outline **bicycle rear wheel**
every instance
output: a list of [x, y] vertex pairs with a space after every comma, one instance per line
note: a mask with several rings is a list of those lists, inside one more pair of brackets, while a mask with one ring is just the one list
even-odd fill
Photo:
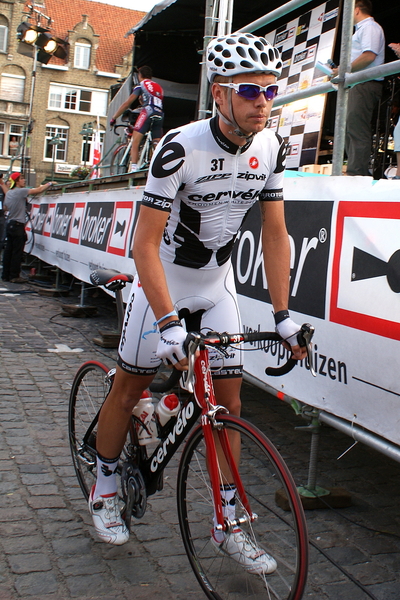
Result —
[[88, 361], [80, 367], [74, 379], [70, 395], [68, 420], [70, 449], [77, 478], [85, 498], [88, 499], [91, 488], [96, 480], [96, 443], [97, 421], [88, 435], [88, 430], [99, 411], [109, 391], [112, 382], [106, 378], [109, 370], [104, 364], [96, 361]]
[[[202, 428], [198, 426], [191, 434], [183, 451], [178, 472], [177, 495], [179, 521], [185, 549], [194, 572], [207, 597], [214, 600], [301, 600], [306, 583], [308, 564], [308, 543], [307, 528], [304, 513], [293, 478], [279, 453], [270, 441], [255, 427], [240, 418], [226, 415], [216, 418], [226, 432], [239, 432], [241, 439], [241, 455], [239, 472], [252, 512], [258, 516], [252, 523], [236, 492], [236, 519], [243, 518], [245, 522], [239, 526], [255, 544], [275, 558], [277, 569], [269, 575], [253, 574], [225, 554], [219, 554], [211, 542], [211, 531], [213, 524], [213, 501], [207, 466], [205, 445]], [[275, 499], [277, 492], [286, 496], [289, 510], [283, 510], [276, 505]], [[220, 472], [220, 484], [227, 483]]]
[[29, 215], [27, 215], [25, 224], [26, 240], [24, 248], [24, 252], [27, 254], [31, 253], [34, 247], [34, 230], [32, 221]]
[[113, 154], [111, 159], [110, 170], [111, 175], [123, 174], [128, 172], [130, 156], [129, 152], [126, 152], [128, 144], [124, 143], [117, 147]]

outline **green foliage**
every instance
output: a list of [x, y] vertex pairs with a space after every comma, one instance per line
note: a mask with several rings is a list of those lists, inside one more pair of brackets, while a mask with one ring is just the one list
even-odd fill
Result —
[[89, 176], [90, 172], [90, 168], [88, 167], [80, 166], [71, 171], [70, 176], [72, 178], [82, 180], [86, 179]]

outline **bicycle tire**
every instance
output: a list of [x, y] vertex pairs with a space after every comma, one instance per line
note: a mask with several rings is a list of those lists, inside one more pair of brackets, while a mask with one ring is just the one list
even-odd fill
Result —
[[[241, 458], [239, 471], [252, 511], [259, 516], [252, 524], [248, 522], [240, 526], [258, 546], [274, 557], [278, 565], [276, 571], [268, 575], [251, 574], [231, 558], [217, 553], [211, 542], [211, 532], [214, 508], [207, 468], [203, 431], [200, 425], [192, 432], [182, 453], [178, 471], [177, 490], [178, 515], [182, 538], [188, 558], [195, 575], [207, 598], [214, 600], [301, 600], [306, 585], [308, 566], [308, 542], [307, 527], [303, 509], [294, 481], [284, 461], [277, 450], [261, 431], [242, 419], [229, 415], [220, 415], [217, 420], [227, 432], [239, 432], [241, 439]], [[289, 510], [280, 509], [275, 503], [276, 493], [286, 493]], [[247, 515], [236, 493], [236, 518]]]
[[154, 152], [153, 140], [148, 141], [146, 135], [141, 142], [139, 148], [139, 156], [137, 165], [137, 169], [140, 170], [148, 169], [150, 162]]
[[34, 247], [35, 238], [34, 233], [33, 223], [29, 215], [26, 219], [25, 224], [25, 230], [27, 238], [25, 244], [24, 248], [24, 252], [29, 255], [32, 251]]
[[109, 370], [104, 364], [96, 361], [88, 361], [81, 366], [75, 376], [70, 393], [68, 418], [69, 438], [72, 459], [78, 481], [85, 498], [88, 499], [91, 488], [96, 480], [96, 453], [95, 440], [97, 427], [94, 427], [89, 444], [84, 444], [84, 437], [90, 425], [98, 413], [109, 391], [110, 387], [106, 380], [106, 376]]
[[129, 152], [123, 163], [122, 162], [124, 155], [128, 145], [129, 144], [125, 143], [117, 147], [112, 156], [110, 166], [110, 174], [114, 175], [126, 173], [128, 172], [130, 157]]

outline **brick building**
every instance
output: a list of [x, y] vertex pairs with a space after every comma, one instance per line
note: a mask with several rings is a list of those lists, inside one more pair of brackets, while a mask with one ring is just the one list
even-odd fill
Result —
[[[22, 0], [0, 0], [0, 171], [7, 172], [12, 162], [12, 170], [20, 171], [21, 165], [20, 154], [25, 158], [30, 186], [51, 178], [64, 180], [75, 166], [92, 163], [93, 147], [89, 124], [96, 128], [98, 120], [103, 133], [107, 125], [106, 117], [109, 101], [110, 87], [128, 76], [132, 67], [133, 35], [125, 37], [126, 32], [143, 18], [146, 13], [87, 0], [41, 0], [37, 2]], [[47, 64], [37, 62], [36, 75], [33, 74], [34, 59], [31, 48], [17, 40], [17, 28], [24, 21], [47, 29], [49, 22], [45, 17], [51, 18], [50, 33], [60, 39], [68, 41], [66, 58], [62, 60], [53, 56]], [[21, 143], [27, 128], [30, 115], [33, 128], [27, 136], [26, 144]], [[21, 49], [29, 55], [22, 54]]]

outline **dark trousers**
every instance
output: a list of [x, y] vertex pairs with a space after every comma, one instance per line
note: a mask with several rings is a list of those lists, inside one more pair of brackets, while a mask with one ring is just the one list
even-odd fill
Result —
[[6, 227], [6, 243], [3, 256], [3, 265], [2, 280], [8, 280], [20, 277], [20, 272], [23, 255], [24, 246], [26, 241], [25, 224], [14, 221], [10, 221]]
[[347, 170], [347, 175], [370, 175], [369, 170], [372, 142], [372, 135], [371, 122], [374, 110], [376, 107], [382, 94], [382, 83], [377, 81], [370, 81], [358, 84], [349, 90], [348, 95], [348, 99], [345, 146], [348, 159]]
[[4, 246], [5, 232], [5, 220], [4, 211], [1, 210], [0, 213], [0, 253]]

